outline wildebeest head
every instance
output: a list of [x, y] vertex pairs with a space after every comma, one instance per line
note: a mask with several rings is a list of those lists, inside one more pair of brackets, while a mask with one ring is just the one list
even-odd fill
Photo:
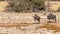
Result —
[[40, 18], [36, 13], [34, 16], [34, 20], [40, 20]]

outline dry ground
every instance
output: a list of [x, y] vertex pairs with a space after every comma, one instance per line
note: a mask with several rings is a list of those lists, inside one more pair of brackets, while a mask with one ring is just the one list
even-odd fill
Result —
[[[47, 30], [53, 30], [53, 32], [57, 33], [56, 32], [60, 32], [60, 13], [54, 13], [57, 16], [57, 22], [56, 23], [47, 23], [48, 20], [47, 20], [47, 15], [48, 15], [48, 13], [46, 13], [45, 15], [43, 13], [5, 13], [5, 12], [4, 13], [0, 13], [0, 20], [1, 22], [0, 22], [0, 25], [1, 27], [0, 27], [0, 33], [3, 33], [4, 34], [4, 32], [8, 34], [20, 34], [21, 33], [21, 34], [25, 34], [26, 33], [26, 34], [38, 34], [36, 33], [36, 30], [43, 29], [44, 30], [45, 27]], [[41, 17], [41, 21], [40, 24], [33, 24], [34, 23], [33, 16], [34, 14], [38, 14]], [[21, 21], [24, 21], [24, 22], [21, 22]], [[12, 17], [13, 19], [11, 19]], [[10, 21], [8, 21], [10, 19]], [[7, 21], [7, 23], [5, 21]], [[32, 33], [33, 31], [34, 33]], [[22, 19], [22, 20], [19, 19]], [[2, 20], [5, 20], [5, 21]], [[23, 17], [21, 18], [21, 17]], [[16, 22], [16, 21], [18, 21]], [[29, 21], [27, 22], [27, 21]], [[18, 16], [18, 17], [17, 17]], [[2, 17], [3, 17], [3, 18]], [[9, 17], [9, 18], [8, 17]], [[7, 19], [7, 20], [6, 19]], [[17, 19], [17, 20], [16, 20]], [[19, 20], [19, 21], [18, 20]], [[40, 32], [40, 31], [39, 31]], [[21, 32], [22, 32], [22, 33]], [[30, 33], [29, 33], [30, 32]]]

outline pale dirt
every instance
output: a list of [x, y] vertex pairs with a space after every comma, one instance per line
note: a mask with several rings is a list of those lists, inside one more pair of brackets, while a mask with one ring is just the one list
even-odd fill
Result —
[[[50, 33], [53, 34], [54, 31], [51, 31], [49, 30], [47, 31], [47, 29], [46, 28], [38, 29], [36, 30], [36, 29], [38, 26], [43, 26], [44, 24], [47, 23], [48, 19], [47, 19], [47, 15], [48, 13], [45, 14], [44, 16], [43, 13], [6, 13], [6, 12], [2, 12], [0, 13], [0, 22], [1, 24], [0, 25], [1, 27], [0, 28], [1, 33], [7, 33], [7, 34], [38, 34], [40, 32], [42, 33], [43, 31], [46, 31], [45, 33], [47, 34], [47, 33], [49, 31]], [[33, 24], [34, 22], [33, 16], [34, 14], [38, 14], [41, 17], [41, 21], [40, 24]], [[50, 23], [57, 26], [60, 27], [60, 23], [59, 22], [60, 22], [60, 13], [54, 13], [57, 16], [57, 23]], [[18, 24], [13, 26], [13, 24], [9, 24], [9, 23], [29, 23], [30, 25], [24, 26], [23, 24], [22, 26], [20, 24], [19, 25]], [[8, 27], [6, 28], [4, 25], [6, 25], [6, 26], [12, 26], [12, 27]], [[2, 25], [2, 23], [8, 23], [8, 24], [4, 24]], [[32, 24], [32, 25], [31, 24]], [[2, 25], [2, 26], [1, 25]], [[4, 26], [4, 27], [3, 26]], [[19, 26], [19, 27], [18, 27]], [[41, 30], [41, 31], [40, 31]]]
[[[48, 30], [46, 28], [42, 28], [42, 29], [36, 29], [38, 26], [43, 26], [44, 24], [47, 23], [48, 20], [47, 18], [48, 13], [45, 14], [44, 16], [43, 13], [7, 13], [5, 11], [3, 11], [5, 8], [6, 5], [8, 5], [8, 3], [7, 2], [0, 2], [0, 23], [8, 23], [8, 24], [2, 24], [2, 25], [5, 25], [5, 26], [13, 26], [13, 24], [12, 25], [10, 24], [9, 23], [30, 23], [31, 24], [31, 23], [34, 23], [34, 19], [33, 19], [33, 16], [34, 14], [38, 14], [41, 17], [41, 21], [40, 24], [32, 24], [32, 25], [23, 26], [24, 25], [20, 26], [20, 24], [19, 25], [17, 24], [17, 25], [14, 25], [14, 27], [2, 27], [1, 24], [0, 25], [1, 27], [0, 27], [0, 34], [41, 34], [42, 33], [42, 34], [49, 34], [50, 33], [50, 34], [56, 34], [57, 33], [57, 34], [60, 34], [60, 32], [55, 32], [55, 33], [53, 33], [54, 31], [53, 30]], [[54, 25], [60, 27], [60, 13], [54, 13], [57, 17], [56, 19], [57, 19], [57, 23], [49, 23]], [[57, 6], [56, 5], [52, 5], [52, 8], [55, 10], [55, 7], [57, 9], [60, 6], [60, 4]], [[55, 6], [53, 7], [53, 6]], [[3, 12], [2, 11], [3, 11]], [[18, 26], [17, 26], [18, 25]]]

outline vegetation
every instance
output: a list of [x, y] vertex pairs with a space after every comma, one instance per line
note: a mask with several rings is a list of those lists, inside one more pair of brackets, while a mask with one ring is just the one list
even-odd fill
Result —
[[[44, 0], [8, 0], [9, 6], [6, 7], [7, 10], [12, 12], [35, 12], [36, 10], [39, 11], [37, 10], [41, 11], [39, 10], [44, 10], [45, 6], [44, 8]], [[30, 11], [30, 10], [31, 10], [32, 11]]]

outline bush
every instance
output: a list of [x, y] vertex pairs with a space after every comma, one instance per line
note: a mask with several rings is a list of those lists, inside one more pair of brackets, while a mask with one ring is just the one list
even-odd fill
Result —
[[[36, 8], [40, 7], [44, 7], [44, 0], [8, 0], [9, 5], [10, 6], [6, 7], [8, 11], [9, 10], [12, 12], [13, 11], [17, 12], [21, 12], [25, 11], [25, 13], [27, 9], [28, 11], [31, 10], [32, 10], [33, 13], [33, 8], [36, 7]], [[9, 7], [10, 9], [8, 9]]]

